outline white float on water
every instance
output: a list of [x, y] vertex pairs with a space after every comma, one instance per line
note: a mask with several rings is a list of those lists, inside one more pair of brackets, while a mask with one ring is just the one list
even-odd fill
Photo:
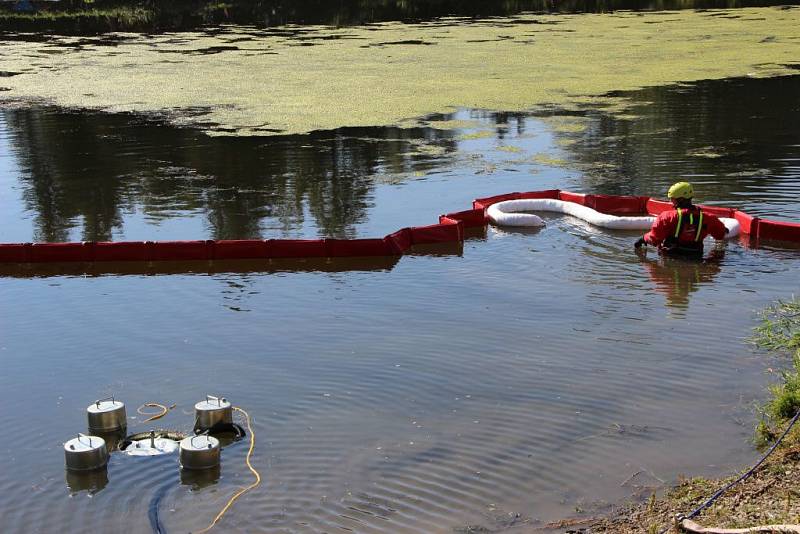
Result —
[[[540, 227], [545, 225], [544, 219], [534, 214], [524, 212], [541, 211], [561, 213], [573, 216], [599, 227], [622, 230], [649, 230], [656, 218], [652, 216], [617, 216], [599, 212], [591, 208], [574, 203], [555, 199], [522, 199], [504, 201], [493, 204], [487, 209], [487, 215], [492, 224], [499, 226], [532, 227]], [[736, 219], [728, 218], [719, 218], [728, 230], [727, 238], [737, 237], [740, 232], [740, 225]]]

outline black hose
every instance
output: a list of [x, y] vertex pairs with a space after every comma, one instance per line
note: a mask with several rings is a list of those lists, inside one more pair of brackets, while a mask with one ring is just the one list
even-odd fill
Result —
[[[780, 444], [795, 424], [800, 416], [800, 410], [798, 410], [783, 433], [775, 442], [762, 458], [745, 473], [716, 492], [703, 503], [687, 515], [679, 515], [678, 520], [694, 518], [716, 501], [719, 497], [729, 489], [748, 478], [758, 469], [775, 450]], [[659, 533], [664, 534], [669, 531], [669, 527]]]
[[226, 433], [229, 433], [234, 435], [233, 441], [238, 441], [242, 439], [246, 436], [246, 432], [243, 427], [235, 423], [228, 423], [220, 422], [205, 430], [200, 431], [199, 429], [194, 430], [196, 435], [201, 435], [205, 434], [210, 435]]
[[160, 502], [169, 490], [174, 484], [174, 480], [168, 479], [165, 483], [158, 487], [155, 493], [151, 499], [148, 508], [148, 517], [153, 534], [167, 534], [167, 532], [161, 521], [159, 514], [159, 508]]

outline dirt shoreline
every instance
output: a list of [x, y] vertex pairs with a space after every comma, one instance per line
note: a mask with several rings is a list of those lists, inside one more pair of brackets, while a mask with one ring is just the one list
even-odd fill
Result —
[[[753, 475], [724, 494], [711, 506], [693, 520], [708, 529], [715, 528], [741, 529], [769, 525], [800, 525], [800, 432], [795, 428], [787, 439]], [[531, 532], [554, 532], [600, 534], [657, 534], [668, 528], [668, 532], [685, 532], [674, 527], [676, 515], [688, 513], [737, 476], [719, 479], [689, 478], [682, 480], [659, 497], [654, 495], [645, 502], [624, 505], [600, 519], [588, 518], [574, 518], [532, 529]]]

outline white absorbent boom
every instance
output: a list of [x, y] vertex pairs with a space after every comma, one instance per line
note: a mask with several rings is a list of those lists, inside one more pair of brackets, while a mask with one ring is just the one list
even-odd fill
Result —
[[[567, 214], [585, 221], [595, 226], [612, 229], [627, 230], [649, 230], [656, 218], [652, 216], [617, 216], [599, 212], [591, 208], [574, 203], [555, 199], [523, 199], [503, 201], [493, 204], [487, 209], [487, 214], [491, 223], [498, 226], [537, 227], [546, 225], [542, 218], [534, 214], [524, 212], [539, 211], [553, 212]], [[727, 238], [738, 236], [740, 232], [740, 225], [736, 219], [728, 218], [719, 218], [728, 230]]]

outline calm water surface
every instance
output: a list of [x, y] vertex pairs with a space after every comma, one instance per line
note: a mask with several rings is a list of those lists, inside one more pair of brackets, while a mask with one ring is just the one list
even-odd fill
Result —
[[[112, 456], [106, 481], [65, 478], [61, 443], [85, 427], [84, 408], [95, 399], [112, 393], [127, 402], [129, 416], [145, 401], [178, 405], [158, 426], [187, 430], [193, 421], [192, 405], [207, 393], [225, 395], [254, 415], [257, 442], [254, 463], [264, 477], [264, 484], [235, 505], [218, 532], [411, 532], [522, 531], [565, 516], [597, 513], [630, 496], [643, 496], [682, 473], [717, 475], [730, 472], [757, 456], [749, 442], [754, 424], [753, 403], [763, 396], [771, 362], [744, 344], [762, 306], [797, 291], [800, 251], [773, 244], [757, 249], [735, 240], [714, 249], [703, 264], [638, 257], [631, 251], [636, 234], [597, 230], [567, 217], [550, 216], [539, 231], [486, 230], [456, 249], [372, 262], [227, 266], [197, 264], [116, 272], [4, 268], [0, 282], [2, 417], [9, 429], [25, 429], [25, 439], [4, 441], [5, 468], [0, 472], [0, 512], [4, 532], [103, 531], [152, 532], [155, 512], [165, 532], [193, 532], [205, 526], [237, 488], [250, 482], [242, 443], [224, 449], [221, 478], [210, 482], [180, 476], [175, 457], [146, 459]], [[701, 200], [778, 218], [800, 220], [800, 77], [760, 80], [732, 80], [646, 90], [629, 96], [637, 103], [622, 117], [588, 109], [581, 114], [538, 113], [510, 115], [468, 110], [429, 119], [419, 128], [350, 129], [268, 139], [214, 138], [125, 116], [66, 113], [52, 108], [0, 110], [0, 241], [355, 236], [379, 236], [405, 226], [433, 223], [439, 213], [467, 208], [475, 196], [554, 187], [586, 192], [660, 195], [678, 177], [693, 180]], [[453, 130], [433, 127], [444, 120], [466, 121]], [[150, 428], [131, 419], [131, 430]]]

